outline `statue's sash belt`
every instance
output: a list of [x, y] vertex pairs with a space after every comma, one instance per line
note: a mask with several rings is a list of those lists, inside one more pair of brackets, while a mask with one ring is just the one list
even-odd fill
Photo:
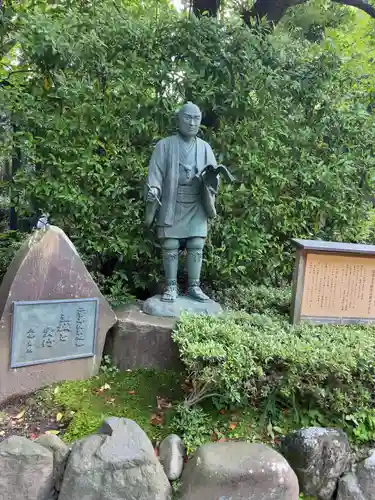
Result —
[[179, 185], [177, 191], [177, 196], [176, 201], [179, 203], [196, 203], [199, 199], [200, 195], [200, 191], [199, 186], [193, 185]]

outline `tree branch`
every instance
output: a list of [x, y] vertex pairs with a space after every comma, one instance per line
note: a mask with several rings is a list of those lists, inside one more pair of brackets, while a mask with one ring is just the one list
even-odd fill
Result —
[[373, 18], [375, 18], [375, 6], [371, 5], [368, 1], [364, 0], [331, 0], [333, 1], [340, 4], [355, 7], [365, 12]]
[[[250, 10], [242, 10], [242, 17], [245, 23], [250, 27], [253, 19], [257, 24], [264, 18], [269, 25], [276, 25], [282, 18], [290, 7], [291, 7], [305, 3], [309, 0], [256, 0], [254, 4]], [[375, 19], [375, 7], [365, 0], [332, 0], [333, 2], [349, 6], [355, 7], [365, 12]]]
[[242, 12], [242, 16], [246, 24], [250, 26], [252, 18], [255, 22], [259, 22], [264, 19], [265, 19], [268, 24], [275, 25], [280, 21], [290, 7], [307, 2], [309, 0], [256, 0], [254, 4], [250, 10], [245, 10]]
[[198, 395], [194, 398], [188, 399], [190, 398], [185, 399], [184, 404], [188, 408], [195, 405], [208, 398], [217, 397], [221, 397], [222, 395], [223, 394], [215, 393], [205, 393], [207, 394]]

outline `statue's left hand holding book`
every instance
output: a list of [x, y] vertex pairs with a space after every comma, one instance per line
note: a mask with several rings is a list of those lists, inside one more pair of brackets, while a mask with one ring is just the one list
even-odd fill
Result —
[[205, 187], [207, 187], [212, 194], [217, 194], [219, 186], [219, 178], [223, 178], [226, 182], [231, 183], [235, 181], [235, 179], [226, 166], [220, 164], [216, 165], [208, 164], [195, 176], [203, 182]]

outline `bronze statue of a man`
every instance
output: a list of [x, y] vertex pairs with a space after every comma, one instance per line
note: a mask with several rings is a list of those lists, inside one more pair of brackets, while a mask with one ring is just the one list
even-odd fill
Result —
[[[186, 239], [188, 284], [188, 296], [194, 300], [202, 302], [210, 300], [200, 287], [200, 279], [204, 244], [207, 236], [207, 220], [216, 215], [214, 202], [218, 186], [218, 175], [204, 176], [208, 166], [215, 170], [216, 160], [209, 144], [197, 137], [201, 121], [201, 111], [195, 104], [188, 102], [178, 111], [178, 133], [159, 141], [154, 149], [148, 169], [146, 225], [156, 224], [157, 236], [161, 242], [163, 262], [166, 282], [166, 288], [160, 300], [173, 303], [177, 297], [177, 278], [180, 241]], [[210, 183], [204, 180], [211, 178]]]

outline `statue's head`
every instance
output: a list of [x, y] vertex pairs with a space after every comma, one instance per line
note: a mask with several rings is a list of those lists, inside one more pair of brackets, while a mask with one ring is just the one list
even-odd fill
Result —
[[178, 113], [178, 127], [179, 131], [183, 136], [188, 137], [193, 137], [197, 135], [201, 122], [202, 115], [200, 109], [196, 105], [191, 102], [188, 102], [182, 106]]

